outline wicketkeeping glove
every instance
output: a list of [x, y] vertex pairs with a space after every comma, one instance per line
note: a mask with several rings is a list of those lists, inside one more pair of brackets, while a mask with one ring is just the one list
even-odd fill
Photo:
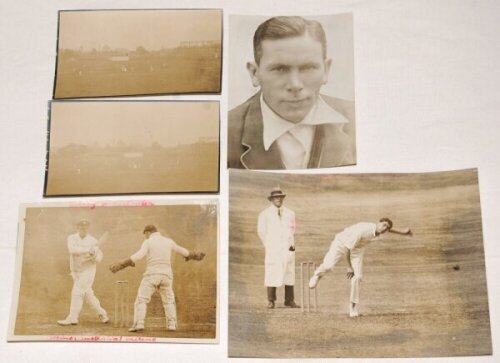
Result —
[[135, 263], [129, 258], [128, 258], [121, 261], [114, 263], [109, 266], [109, 270], [113, 273], [115, 273], [129, 266], [135, 266]]
[[206, 254], [202, 252], [192, 251], [190, 251], [188, 256], [186, 257], [185, 258], [186, 261], [193, 260], [199, 261], [203, 260]]

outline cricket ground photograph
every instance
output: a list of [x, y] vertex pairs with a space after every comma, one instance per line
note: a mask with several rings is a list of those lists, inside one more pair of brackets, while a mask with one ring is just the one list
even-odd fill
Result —
[[319, 358], [430, 357], [487, 355], [492, 354], [491, 336], [477, 168], [465, 170], [412, 174], [286, 174], [230, 170], [229, 253], [229, 357], [298, 358]]
[[45, 184], [45, 197], [125, 194], [192, 193], [216, 193], [219, 189], [219, 103], [200, 101], [52, 101], [50, 105], [49, 116]]
[[218, 202], [214, 199], [170, 202], [122, 201], [88, 203], [82, 202], [21, 205], [15, 285], [8, 336], [8, 341], [79, 341], [216, 343], [218, 339], [218, 289], [217, 285], [218, 267]]
[[162, 94], [209, 93], [220, 93], [221, 87], [222, 59], [222, 9], [164, 9], [130, 10], [69, 10], [59, 11], [56, 71], [54, 86], [54, 99], [93, 97], [132, 96]]

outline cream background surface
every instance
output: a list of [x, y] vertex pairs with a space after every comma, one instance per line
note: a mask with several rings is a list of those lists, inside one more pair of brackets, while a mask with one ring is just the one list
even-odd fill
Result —
[[[4, 281], [0, 286], [0, 349], [2, 361], [93, 362], [115, 361], [120, 362], [163, 362], [170, 359], [182, 362], [218, 362], [227, 360], [227, 230], [228, 226], [226, 152], [225, 143], [221, 147], [220, 304], [220, 345], [63, 343], [5, 343], [12, 293], [19, 202], [42, 202], [47, 124], [47, 100], [51, 99], [55, 64], [57, 25], [57, 9], [126, 8], [224, 8], [224, 32], [228, 29], [228, 14], [279, 15], [317, 15], [354, 12], [354, 61], [358, 165], [321, 171], [343, 173], [376, 172], [421, 172], [478, 167], [480, 184], [493, 346], [494, 356], [481, 357], [395, 360], [407, 362], [494, 362], [500, 360], [500, 268], [500, 245], [497, 238], [500, 218], [500, 145], [500, 2], [493, 0], [396, 1], [386, 0], [364, 1], [290, 0], [275, 2], [263, 0], [245, 1], [188, 0], [182, 2], [169, 0], [123, 1], [30, 1], [19, 2], [0, 0], [0, 171], [1, 194], [0, 223], [0, 273]], [[226, 140], [226, 121], [228, 82], [228, 34], [224, 33], [223, 91], [221, 96], [166, 96], [153, 99], [221, 100], [221, 141]], [[100, 200], [201, 198], [197, 196], [112, 197], [92, 198]]]

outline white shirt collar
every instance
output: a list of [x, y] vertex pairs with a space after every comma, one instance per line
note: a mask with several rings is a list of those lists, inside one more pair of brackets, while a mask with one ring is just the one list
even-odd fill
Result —
[[298, 125], [315, 125], [326, 124], [347, 123], [348, 121], [344, 116], [330, 106], [319, 96], [317, 102], [301, 122], [297, 123], [290, 122], [282, 118], [273, 111], [265, 102], [261, 93], [260, 101], [263, 123], [263, 142], [265, 150], [269, 150], [270, 147], [280, 136], [289, 131]]

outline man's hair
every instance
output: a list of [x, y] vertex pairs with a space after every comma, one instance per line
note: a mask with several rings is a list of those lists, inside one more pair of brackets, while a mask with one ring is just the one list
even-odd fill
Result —
[[389, 226], [389, 228], [390, 230], [393, 226], [393, 224], [392, 220], [386, 217], [382, 218], [378, 221], [381, 222], [387, 222]]
[[262, 46], [261, 44], [263, 40], [274, 40], [308, 35], [321, 43], [323, 52], [323, 58], [326, 58], [326, 36], [323, 27], [318, 21], [310, 20], [296, 16], [281, 16], [271, 18], [260, 24], [254, 34], [253, 42], [254, 58], [256, 63], [259, 64], [262, 54]]
[[157, 230], [156, 226], [152, 225], [148, 225], [144, 227], [143, 234], [147, 232], [149, 232], [153, 233], [157, 232]]

